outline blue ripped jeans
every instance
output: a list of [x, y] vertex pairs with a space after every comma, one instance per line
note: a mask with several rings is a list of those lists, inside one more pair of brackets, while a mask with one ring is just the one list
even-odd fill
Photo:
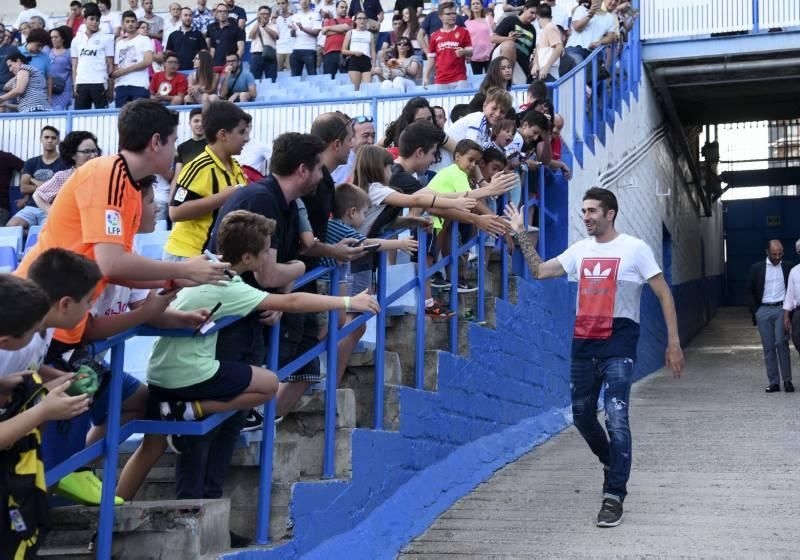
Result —
[[[616, 498], [622, 503], [627, 493], [626, 485], [630, 474], [632, 454], [632, 443], [629, 422], [629, 403], [634, 361], [629, 358], [608, 358], [606, 359], [573, 359], [571, 367], [571, 394], [574, 423], [594, 454], [598, 457], [607, 470], [607, 485], [604, 496]], [[604, 389], [604, 404], [607, 435], [597, 419], [597, 403], [601, 389]]]

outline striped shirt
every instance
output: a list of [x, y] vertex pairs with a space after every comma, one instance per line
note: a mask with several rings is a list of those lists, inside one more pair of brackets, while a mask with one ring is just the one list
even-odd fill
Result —
[[[230, 173], [209, 147], [205, 146], [203, 152], [181, 169], [170, 205], [176, 207], [184, 203], [217, 194], [229, 187], [237, 185], [244, 185], [249, 182], [236, 161], [231, 158]], [[207, 243], [219, 210], [217, 207], [213, 212], [188, 220], [176, 222], [164, 250], [172, 255], [183, 257], [193, 257], [201, 254]]]
[[[339, 243], [342, 239], [351, 238], [356, 239], [363, 242], [367, 238], [353, 227], [337, 219], [329, 219], [325, 243], [333, 245]], [[328, 267], [338, 264], [333, 258], [326, 257], [320, 260], [321, 266]]]
[[[23, 93], [18, 98], [18, 112], [51, 111], [51, 106], [47, 94], [47, 83], [46, 79], [42, 73], [31, 65], [24, 64], [20, 67], [20, 71], [24, 70], [28, 72], [30, 76], [26, 87]], [[13, 79], [12, 88], [16, 86], [16, 78]]]

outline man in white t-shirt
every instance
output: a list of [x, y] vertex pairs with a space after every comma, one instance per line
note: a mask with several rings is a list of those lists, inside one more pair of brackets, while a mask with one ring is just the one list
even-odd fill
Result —
[[[631, 436], [629, 424], [629, 403], [639, 331], [640, 302], [643, 284], [647, 282], [660, 302], [667, 329], [666, 366], [679, 378], [683, 369], [683, 354], [681, 348], [675, 307], [671, 292], [649, 246], [639, 239], [616, 231], [614, 225], [619, 207], [615, 195], [606, 189], [592, 188], [584, 194], [582, 208], [583, 218], [589, 237], [574, 244], [558, 257], [543, 262], [527, 235], [518, 235], [522, 253], [535, 279], [553, 278], [567, 274], [578, 279], [577, 313], [574, 330], [570, 382], [574, 424], [604, 467], [603, 502], [596, 523], [598, 527], [612, 527], [621, 523], [623, 512], [622, 503], [626, 495], [631, 466]], [[505, 210], [518, 234], [526, 231], [522, 215], [511, 205]], [[608, 436], [597, 420], [597, 402], [602, 387]]]
[[148, 69], [153, 61], [153, 44], [151, 38], [137, 34], [137, 19], [135, 13], [127, 10], [122, 17], [122, 25], [127, 37], [118, 39], [115, 48], [115, 63], [111, 77], [114, 81], [115, 107], [122, 108], [127, 102], [142, 98], [149, 98], [150, 94], [148, 89], [149, 83]]
[[[121, 17], [119, 12], [110, 10], [111, 0], [97, 0], [97, 6], [100, 11], [100, 32], [111, 34], [115, 37], [119, 36], [121, 29]], [[79, 28], [79, 32], [83, 31], [85, 23]], [[87, 3], [84, 7], [84, 10], [91, 4]]]
[[[174, 2], [169, 5], [169, 16], [164, 20], [163, 29], [163, 33], [162, 44], [167, 45], [169, 37], [173, 31], [179, 30], [182, 26], [181, 17], [181, 4]], [[191, 15], [191, 10], [188, 11]]]
[[271, 23], [271, 27], [277, 32], [278, 36], [276, 40], [277, 66], [278, 71], [289, 70], [290, 68], [289, 60], [294, 47], [295, 37], [291, 22], [292, 15], [289, 6], [289, 0], [277, 0], [276, 5], [276, 13]]
[[93, 4], [88, 4], [84, 9], [85, 19], [84, 23], [85, 31], [77, 33], [70, 46], [74, 83], [75, 110], [82, 110], [91, 109], [93, 105], [98, 109], [107, 107], [109, 98], [106, 85], [109, 76], [113, 70], [114, 54], [114, 36], [100, 31], [100, 13], [98, 7]]
[[51, 29], [51, 23], [47, 15], [36, 7], [37, 5], [36, 0], [22, 0], [20, 3], [24, 9], [19, 14], [13, 26], [15, 30], [19, 30], [22, 24], [30, 21], [31, 18], [35, 16], [41, 18], [44, 23], [44, 29]]
[[317, 56], [316, 47], [317, 37], [321, 29], [321, 21], [319, 13], [310, 9], [310, 0], [299, 0], [299, 11], [291, 17], [290, 26], [294, 31], [295, 38], [292, 52], [289, 61], [292, 76], [301, 76], [304, 67], [308, 75], [317, 75]]
[[129, 6], [128, 10], [132, 11], [136, 16], [138, 20], [142, 20], [145, 14], [145, 9], [139, 5], [139, 0], [128, 0], [128, 4]]
[[561, 74], [563, 75], [579, 64], [590, 55], [592, 51], [602, 45], [612, 44], [618, 37], [618, 21], [615, 15], [607, 11], [598, 8], [594, 5], [588, 8], [589, 1], [583, 0], [575, 10], [572, 17], [572, 32], [566, 44], [565, 55], [561, 65]]
[[548, 4], [542, 3], [537, 9], [537, 20], [541, 27], [541, 31], [537, 33], [534, 55], [531, 72], [532, 77], [546, 82], [558, 80], [559, 76], [560, 57], [564, 49], [561, 32], [558, 26], [552, 19], [552, 10]]

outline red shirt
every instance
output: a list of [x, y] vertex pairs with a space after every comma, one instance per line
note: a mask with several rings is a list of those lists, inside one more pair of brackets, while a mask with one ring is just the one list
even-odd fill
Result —
[[[323, 54], [327, 54], [331, 52], [341, 52], [346, 33], [335, 33], [326, 35], [324, 45]], [[322, 27], [327, 27], [335, 25], [344, 24], [352, 25], [352, 19], [348, 17], [343, 18], [330, 18], [325, 20]]]
[[551, 137], [551, 144], [552, 158], [555, 160], [560, 160], [561, 158], [562, 147], [561, 140], [560, 136], [556, 137]]
[[[186, 76], [179, 72], [174, 77], [169, 80], [166, 79], [166, 75], [164, 71], [162, 71], [154, 74], [154, 75], [150, 83], [150, 92], [154, 95], [183, 95], [187, 93], [188, 87], [188, 82]], [[171, 87], [168, 91], [158, 91], [162, 83], [169, 83]]]
[[471, 47], [471, 40], [468, 31], [462, 27], [455, 27], [452, 31], [446, 32], [442, 29], [433, 33], [429, 42], [429, 53], [435, 55], [435, 84], [447, 84], [466, 80], [466, 58], [457, 56], [456, 49]]
[[76, 17], [70, 22], [68, 17], [68, 26], [70, 24], [73, 35], [73, 37], [77, 34], [80, 27], [84, 22], [84, 18], [81, 16]]

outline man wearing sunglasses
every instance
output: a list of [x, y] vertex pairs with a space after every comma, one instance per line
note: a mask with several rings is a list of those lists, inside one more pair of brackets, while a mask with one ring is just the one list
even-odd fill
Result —
[[371, 116], [357, 116], [350, 121], [353, 128], [353, 133], [352, 146], [346, 163], [339, 165], [331, 174], [336, 184], [350, 181], [352, 177], [355, 161], [357, 151], [361, 146], [375, 143], [375, 133], [374, 121]]

